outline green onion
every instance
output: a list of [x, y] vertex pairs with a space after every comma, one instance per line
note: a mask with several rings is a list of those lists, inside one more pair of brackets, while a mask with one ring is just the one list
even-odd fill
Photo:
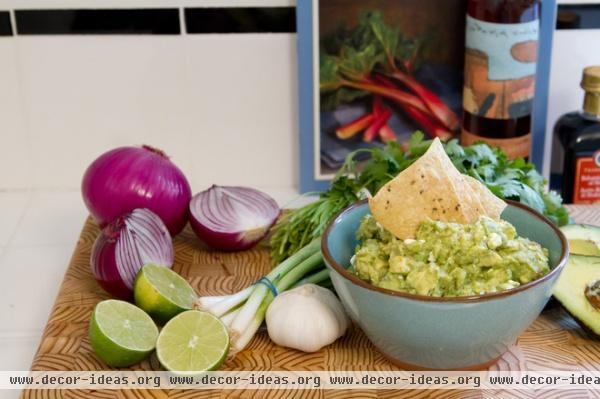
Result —
[[[235, 354], [245, 348], [256, 332], [264, 320], [268, 307], [274, 299], [273, 293], [268, 292], [265, 298], [256, 311], [252, 319], [245, 328], [232, 343], [232, 350]], [[305, 260], [287, 274], [275, 285], [277, 292], [282, 292], [290, 288], [303, 276], [317, 268], [323, 265], [323, 258], [321, 253], [318, 251]]]
[[[230, 335], [233, 354], [243, 350], [252, 338], [264, 320], [267, 308], [274, 298], [273, 294], [265, 284], [256, 283], [234, 294], [218, 297], [212, 296], [199, 298], [195, 304], [195, 308], [210, 312], [220, 317], [226, 325], [230, 326]], [[264, 277], [270, 281], [278, 292], [282, 292], [298, 284], [306, 275], [324, 267], [322, 255], [320, 251], [320, 238], [316, 238], [280, 264]], [[307, 282], [322, 282], [329, 277], [323, 270], [302, 280]]]
[[308, 276], [297, 282], [294, 286], [294, 288], [302, 285], [309, 284], [321, 284], [325, 283], [330, 282], [329, 277], [329, 271], [328, 269], [324, 269], [317, 272]]

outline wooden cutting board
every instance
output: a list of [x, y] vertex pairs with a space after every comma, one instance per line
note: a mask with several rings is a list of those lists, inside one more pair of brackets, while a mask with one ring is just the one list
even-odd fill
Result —
[[[87, 336], [89, 319], [93, 308], [98, 302], [109, 297], [96, 283], [90, 271], [89, 262], [91, 248], [99, 230], [92, 220], [87, 220], [66, 273], [31, 368], [36, 371], [55, 370], [106, 370], [107, 368], [93, 353]], [[492, 369], [499, 370], [545, 370], [549, 369], [600, 370], [600, 341], [594, 341], [562, 310], [556, 308], [543, 313]], [[371, 344], [358, 328], [353, 327], [342, 339], [316, 353], [308, 354], [275, 346], [264, 332], [257, 334], [247, 349], [224, 365], [225, 370], [397, 370]], [[211, 251], [202, 246], [189, 228], [174, 239], [176, 257], [173, 269], [185, 277], [201, 295], [215, 295], [235, 292], [254, 282], [270, 269], [269, 249], [264, 247], [236, 253], [224, 253]], [[276, 391], [194, 390], [187, 391], [131, 390], [115, 391], [47, 390], [24, 390], [21, 398], [227, 398], [231, 397], [258, 398], [268, 397], [303, 398], [394, 398], [399, 396], [399, 391], [383, 390]], [[402, 391], [403, 396], [417, 397], [470, 398], [498, 397], [499, 391], [444, 391]], [[570, 213], [576, 222], [600, 225], [600, 206], [569, 206]], [[510, 397], [562, 397], [569, 394], [565, 391], [513, 391], [504, 393]], [[139, 369], [160, 370], [156, 359], [152, 358], [135, 367]], [[597, 393], [573, 390], [571, 397], [597, 397]]]

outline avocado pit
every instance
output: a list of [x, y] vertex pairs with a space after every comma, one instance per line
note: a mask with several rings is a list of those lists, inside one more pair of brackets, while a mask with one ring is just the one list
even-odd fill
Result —
[[600, 310], [600, 279], [593, 281], [587, 285], [586, 285], [584, 293], [587, 300], [596, 310]]

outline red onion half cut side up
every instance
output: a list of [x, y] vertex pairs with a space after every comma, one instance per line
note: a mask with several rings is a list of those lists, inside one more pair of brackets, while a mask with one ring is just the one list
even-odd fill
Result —
[[279, 216], [280, 210], [275, 200], [267, 194], [252, 188], [235, 186], [220, 186], [214, 185], [208, 189], [194, 196], [190, 202], [190, 224], [199, 238], [212, 248], [227, 251], [234, 251], [247, 249], [253, 246], [266, 236], [270, 228]]

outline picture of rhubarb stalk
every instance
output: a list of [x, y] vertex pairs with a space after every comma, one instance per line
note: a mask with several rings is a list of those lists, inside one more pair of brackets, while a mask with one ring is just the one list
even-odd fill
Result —
[[[439, 138], [444, 141], [448, 140], [453, 137], [452, 133], [447, 129], [439, 125], [436, 121], [432, 120], [428, 114], [424, 113], [421, 110], [408, 106], [401, 107], [405, 113], [414, 120], [414, 122], [424, 129], [430, 136]], [[394, 84], [390, 80], [385, 78], [382, 76], [378, 76], [375, 80], [388, 87], [394, 87]]]
[[[414, 74], [420, 64], [426, 40], [419, 37], [411, 38], [404, 36], [398, 27], [388, 25], [384, 22], [382, 13], [374, 11], [366, 11], [359, 16], [359, 24], [352, 30], [339, 33], [336, 38], [337, 48], [326, 52], [327, 46], [323, 46], [320, 58], [320, 92], [325, 96], [338, 93], [334, 98], [341, 104], [345, 101], [352, 103], [360, 102], [364, 104], [363, 98], [372, 98], [373, 110], [335, 129], [336, 137], [343, 140], [351, 139], [364, 130], [362, 141], [369, 143], [378, 138], [383, 142], [398, 139], [390, 124], [394, 115], [409, 120], [432, 137], [438, 137], [445, 141], [453, 137], [460, 125], [460, 121], [456, 113], [445, 103], [439, 95], [419, 81]], [[398, 115], [394, 111], [402, 111]]]
[[391, 116], [391, 111], [388, 109], [384, 109], [381, 113], [376, 116], [375, 119], [369, 128], [365, 132], [363, 139], [365, 142], [369, 142], [373, 140], [378, 134], [380, 130], [387, 122]]
[[[451, 131], [455, 131], [459, 128], [460, 122], [458, 116], [433, 92], [416, 80], [412, 74], [416, 59], [419, 53], [419, 49], [422, 44], [417, 40], [406, 59], [400, 60], [400, 64], [404, 67], [405, 71], [400, 69], [396, 60], [399, 54], [404, 54], [401, 48], [404, 42], [399, 29], [387, 26], [383, 20], [382, 13], [372, 12], [363, 14], [362, 22], [370, 27], [374, 37], [379, 44], [382, 51], [385, 62], [382, 63], [387, 75], [398, 81], [421, 99], [423, 103], [434, 117], [444, 126]], [[421, 119], [426, 116], [419, 113], [419, 118]], [[392, 87], [397, 88], [392, 83]]]
[[375, 119], [374, 114], [370, 113], [361, 116], [347, 124], [340, 127], [336, 130], [336, 136], [341, 139], [348, 139], [354, 136], [362, 131], [371, 125]]
[[372, 142], [378, 135], [382, 142], [395, 141], [396, 136], [393, 130], [387, 123], [392, 114], [391, 110], [384, 106], [380, 96], [376, 95], [373, 98], [373, 109], [372, 113], [367, 113], [336, 129], [336, 136], [341, 139], [349, 139], [364, 130], [363, 137], [363, 142]]
[[[396, 135], [392, 128], [388, 125], [387, 121], [381, 126], [377, 132], [382, 142], [386, 143], [390, 141], [396, 141], [397, 139]], [[382, 99], [378, 94], [373, 97], [373, 113], [378, 116], [384, 112], [384, 107]]]

